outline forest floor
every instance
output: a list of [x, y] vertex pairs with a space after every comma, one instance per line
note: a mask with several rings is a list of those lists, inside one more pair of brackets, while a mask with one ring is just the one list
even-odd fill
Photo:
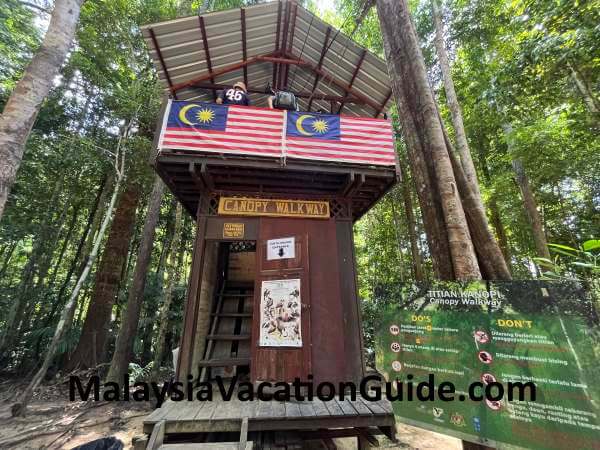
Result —
[[[131, 448], [132, 437], [142, 434], [142, 421], [154, 408], [154, 402], [117, 402], [69, 401], [67, 383], [63, 380], [48, 383], [36, 392], [25, 417], [12, 418], [10, 410], [17, 394], [25, 387], [25, 383], [5, 379], [0, 382], [0, 449], [69, 449], [103, 437], [113, 436], [122, 441], [126, 448]], [[456, 439], [403, 424], [397, 424], [398, 442], [392, 443], [380, 436], [381, 448], [392, 449], [461, 449], [461, 442]], [[338, 439], [336, 443], [340, 450], [351, 450], [356, 448], [353, 439]]]

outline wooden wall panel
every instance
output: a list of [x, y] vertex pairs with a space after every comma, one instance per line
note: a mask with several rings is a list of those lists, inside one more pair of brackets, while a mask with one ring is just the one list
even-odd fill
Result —
[[[267, 239], [304, 235], [308, 236], [310, 308], [310, 339], [303, 338], [305, 345], [311, 345], [311, 372], [315, 378], [315, 382], [324, 381], [336, 382], [348, 380], [346, 341], [348, 333], [345, 331], [344, 310], [342, 306], [335, 220], [307, 220], [280, 218], [262, 218], [258, 237], [261, 241]], [[265, 351], [261, 348], [261, 356], [255, 360], [257, 365], [264, 365], [276, 370], [271, 364], [277, 364], [277, 355], [284, 356], [286, 360], [292, 356], [280, 352], [289, 351], [282, 349], [271, 349]], [[292, 369], [279, 369], [284, 379], [289, 379]], [[257, 346], [258, 330], [256, 327], [252, 345]], [[257, 296], [255, 314], [260, 310]], [[256, 375], [264, 369], [254, 367]], [[290, 261], [291, 267], [298, 261]], [[260, 285], [255, 288], [259, 295]], [[355, 337], [351, 342], [358, 342]]]
[[327, 221], [305, 221], [310, 241], [310, 270], [312, 302], [311, 307], [311, 325], [313, 374], [317, 383], [323, 381], [337, 382], [346, 380], [345, 373], [345, 364], [347, 357], [339, 280], [339, 271], [335, 220], [331, 219]]
[[342, 315], [344, 327], [344, 339], [346, 346], [346, 379], [357, 382], [362, 378], [365, 370], [364, 363], [361, 316], [356, 277], [356, 268], [354, 252], [353, 229], [351, 221], [338, 221], [336, 225], [337, 233], [337, 248], [339, 267], [340, 290], [342, 307]]

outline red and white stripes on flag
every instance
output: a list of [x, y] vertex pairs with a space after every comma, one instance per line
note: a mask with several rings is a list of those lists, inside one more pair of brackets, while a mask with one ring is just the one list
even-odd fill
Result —
[[394, 166], [396, 160], [393, 133], [390, 121], [381, 119], [340, 116], [340, 140], [328, 140], [320, 138], [286, 136], [287, 112], [256, 107], [228, 106], [226, 125], [224, 130], [218, 130], [179, 126], [167, 126], [171, 103], [169, 103], [158, 145], [159, 150], [166, 149], [237, 155], [254, 155], [281, 158], [313, 160], [387, 166]]
[[[201, 152], [222, 153], [241, 155], [255, 155], [280, 157], [284, 124], [282, 111], [262, 108], [235, 106], [229, 106], [225, 131], [207, 130], [196, 128], [164, 127], [158, 149], [174, 149], [193, 150]], [[169, 111], [167, 109], [166, 114], [168, 118]]]
[[340, 116], [340, 140], [325, 140], [316, 138], [291, 136], [287, 137], [285, 153], [287, 157], [365, 164], [388, 165], [395, 165], [395, 157], [394, 141], [391, 124], [388, 120], [368, 118], [359, 118]]

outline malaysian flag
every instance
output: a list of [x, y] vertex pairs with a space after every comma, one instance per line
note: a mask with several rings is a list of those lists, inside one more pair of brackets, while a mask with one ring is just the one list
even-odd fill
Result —
[[386, 120], [302, 112], [293, 112], [252, 107], [219, 105], [199, 102], [173, 101], [169, 104], [159, 142], [159, 149], [169, 149], [224, 153], [240, 155], [254, 155], [328, 161], [391, 166], [395, 165], [394, 141], [390, 122]]
[[168, 119], [165, 121], [158, 148], [238, 154], [244, 155], [281, 156], [283, 130], [283, 116], [282, 111], [242, 106], [228, 106], [197, 102], [171, 101], [168, 113]]
[[285, 152], [287, 157], [291, 157], [366, 164], [395, 165], [395, 158], [394, 141], [390, 122], [386, 120], [367, 118], [356, 118], [344, 116], [301, 112], [287, 112], [287, 119]]

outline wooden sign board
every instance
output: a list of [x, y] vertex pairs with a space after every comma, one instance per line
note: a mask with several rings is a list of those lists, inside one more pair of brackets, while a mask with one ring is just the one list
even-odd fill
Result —
[[246, 216], [265, 216], [288, 217], [306, 218], [329, 219], [330, 216], [329, 201], [316, 201], [273, 199], [248, 198], [226, 197], [221, 197], [219, 201], [218, 214], [223, 215]]
[[223, 238], [239, 238], [243, 240], [245, 231], [244, 227], [244, 223], [223, 223]]

